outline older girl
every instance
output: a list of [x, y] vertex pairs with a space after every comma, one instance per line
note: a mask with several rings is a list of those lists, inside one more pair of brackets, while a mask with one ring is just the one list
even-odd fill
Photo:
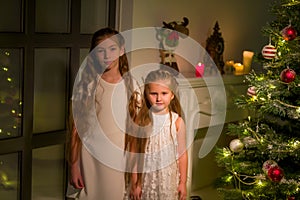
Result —
[[[106, 200], [111, 199], [115, 200], [122, 199], [124, 195], [124, 170], [125, 170], [124, 148], [126, 125], [126, 113], [128, 98], [131, 94], [133, 85], [125, 52], [124, 45], [124, 38], [116, 31], [110, 28], [104, 28], [94, 33], [91, 44], [90, 53], [86, 60], [85, 64], [78, 75], [74, 85], [72, 102], [73, 110], [73, 125], [70, 140], [70, 157], [69, 161], [70, 167], [70, 184], [67, 193], [67, 197], [82, 200]], [[115, 113], [116, 109], [118, 113]]]

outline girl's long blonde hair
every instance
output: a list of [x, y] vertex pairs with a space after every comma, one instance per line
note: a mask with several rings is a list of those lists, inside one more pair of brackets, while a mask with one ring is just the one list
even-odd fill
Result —
[[[142, 97], [141, 107], [139, 111], [133, 120], [136, 123], [132, 130], [130, 130], [130, 135], [126, 134], [128, 144], [126, 144], [127, 150], [131, 152], [138, 153], [139, 158], [135, 158], [130, 160], [131, 161], [129, 171], [132, 166], [136, 164], [139, 171], [141, 171], [143, 167], [143, 159], [139, 157], [145, 153], [145, 149], [147, 141], [147, 135], [149, 135], [148, 131], [153, 129], [146, 127], [152, 124], [152, 120], [150, 111], [151, 107], [149, 101], [146, 96], [149, 88], [149, 84], [159, 81], [161, 82], [171, 90], [174, 95], [174, 97], [171, 101], [168, 107], [169, 112], [170, 116], [170, 130], [171, 132], [172, 118], [172, 112], [176, 113], [182, 117], [182, 111], [179, 99], [179, 92], [178, 83], [173, 75], [168, 71], [161, 69], [150, 72], [145, 79], [144, 92]], [[141, 183], [142, 173], [138, 173], [138, 183]], [[130, 181], [130, 174], [128, 177], [127, 183], [131, 182]]]

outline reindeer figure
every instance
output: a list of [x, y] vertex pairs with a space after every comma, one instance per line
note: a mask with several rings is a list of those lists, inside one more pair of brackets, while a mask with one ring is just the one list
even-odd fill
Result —
[[168, 67], [163, 67], [168, 70], [170, 66], [173, 70], [169, 70], [172, 74], [178, 75], [179, 69], [176, 61], [175, 54], [174, 52], [179, 43], [179, 38], [185, 38], [189, 35], [189, 31], [186, 27], [189, 23], [189, 22], [188, 18], [184, 17], [182, 22], [178, 22], [174, 21], [168, 23], [164, 22], [163, 21], [163, 25], [162, 29], [157, 29], [157, 39], [159, 40], [160, 44], [160, 50], [161, 64]]

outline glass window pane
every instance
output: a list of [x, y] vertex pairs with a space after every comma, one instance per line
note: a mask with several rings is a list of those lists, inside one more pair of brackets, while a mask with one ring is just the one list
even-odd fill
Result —
[[64, 190], [63, 192], [64, 184], [64, 145], [55, 145], [53, 146], [46, 147], [35, 149], [33, 150], [32, 161], [32, 200], [51, 199], [64, 199]]
[[47, 49], [41, 48], [39, 49], [35, 49], [34, 86], [34, 102], [33, 125], [33, 129], [34, 133], [46, 132], [48, 131], [61, 130], [65, 129], [66, 102], [67, 78], [67, 70], [69, 63], [69, 49], [58, 48], [56, 49]]
[[17, 153], [14, 153], [10, 154], [0, 155], [0, 195], [1, 199], [6, 199], [15, 200], [19, 199], [20, 190], [19, 192], [20, 185], [19, 160], [18, 158], [19, 154]]
[[36, 23], [35, 32], [61, 33], [65, 33], [69, 32], [70, 22], [70, 6], [69, 0], [36, 0], [35, 8], [36, 10]]
[[21, 135], [22, 109], [22, 101], [21, 97], [22, 91], [21, 81], [22, 75], [22, 49], [0, 49], [0, 139], [19, 136]]
[[80, 32], [83, 33], [92, 33], [99, 29], [100, 27], [104, 27], [107, 26], [108, 16], [108, 5], [107, 0], [81, 0], [81, 28]]
[[21, 32], [22, 28], [22, 13], [23, 15], [22, 6], [22, 0], [8, 0], [10, 1], [1, 0], [0, 3], [0, 32]]

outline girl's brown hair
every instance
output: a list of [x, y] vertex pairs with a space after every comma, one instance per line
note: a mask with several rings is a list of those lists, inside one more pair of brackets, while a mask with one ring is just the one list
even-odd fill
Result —
[[[89, 94], [90, 90], [94, 91], [96, 87], [98, 74], [104, 73], [104, 67], [100, 66], [96, 57], [92, 51], [104, 40], [109, 38], [113, 40], [117, 43], [120, 48], [125, 48], [125, 41], [122, 35], [117, 31], [111, 28], [107, 27], [99, 30], [94, 33], [92, 37], [90, 48], [90, 52], [87, 58], [86, 64], [84, 70], [81, 74], [81, 78], [77, 86], [81, 88], [82, 93], [80, 93], [80, 99], [78, 102], [76, 99], [76, 107], [79, 108], [75, 109], [83, 112], [76, 113], [76, 117], [71, 111], [69, 115], [70, 117], [67, 138], [67, 157], [70, 164], [74, 163], [78, 158], [80, 149], [82, 144], [75, 126], [76, 122], [73, 121], [78, 120], [83, 120], [87, 119], [85, 110], [87, 105], [86, 104], [87, 100], [94, 96]], [[124, 54], [119, 57], [119, 69], [120, 73], [124, 80], [127, 87], [127, 94], [128, 100], [133, 92], [133, 85], [131, 76], [129, 72], [129, 67], [127, 57], [124, 49]], [[70, 155], [73, 148], [73, 152], [78, 152], [74, 155]], [[130, 111], [131, 115], [134, 115], [135, 111]], [[92, 88], [89, 87], [92, 82]], [[72, 109], [70, 105], [70, 112]]]

